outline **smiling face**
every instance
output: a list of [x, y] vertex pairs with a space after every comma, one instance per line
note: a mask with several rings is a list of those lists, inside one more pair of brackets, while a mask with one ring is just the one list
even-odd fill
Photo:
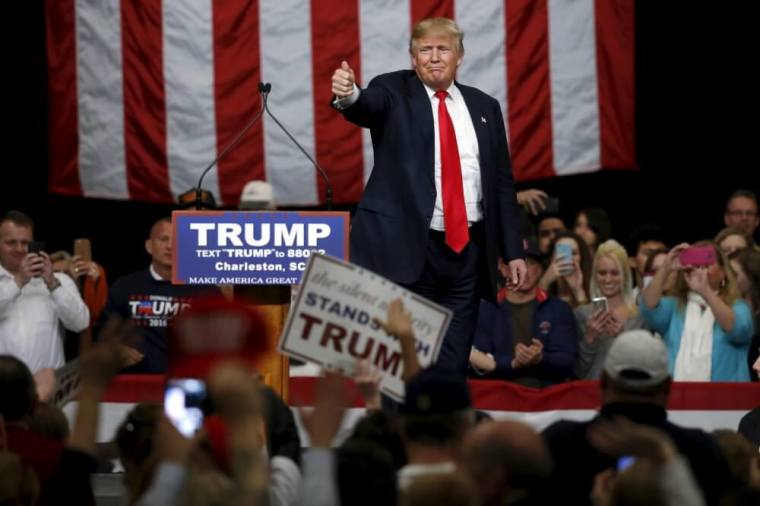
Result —
[[28, 247], [33, 238], [32, 228], [18, 224], [7, 219], [0, 224], [0, 264], [9, 272], [14, 275], [20, 271], [22, 262], [28, 251]]
[[613, 257], [605, 255], [598, 258], [596, 268], [596, 276], [595, 280], [600, 291], [603, 296], [610, 298], [617, 296], [622, 292], [623, 274], [620, 267]]
[[451, 35], [432, 33], [413, 41], [412, 52], [412, 65], [420, 79], [428, 86], [436, 91], [447, 90], [454, 80], [457, 69], [462, 60], [457, 39]]

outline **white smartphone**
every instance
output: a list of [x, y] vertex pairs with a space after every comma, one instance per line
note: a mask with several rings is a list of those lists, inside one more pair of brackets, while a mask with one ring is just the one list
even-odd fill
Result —
[[635, 456], [626, 455], [618, 458], [617, 464], [617, 468], [618, 472], [622, 472], [631, 466], [635, 461]]
[[164, 410], [167, 417], [180, 433], [189, 438], [194, 436], [203, 425], [204, 415], [204, 407], [206, 403], [207, 392], [205, 383], [199, 379], [189, 378], [175, 378], [167, 381], [164, 400]]
[[603, 312], [608, 310], [608, 302], [607, 298], [602, 296], [603, 297], [596, 297], [592, 298], [592, 312], [596, 314], [596, 313]]

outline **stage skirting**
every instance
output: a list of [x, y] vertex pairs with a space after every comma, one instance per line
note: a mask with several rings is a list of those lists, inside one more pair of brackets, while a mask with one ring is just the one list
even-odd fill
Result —
[[[586, 420], [593, 417], [601, 402], [598, 381], [576, 381], [541, 389], [533, 389], [506, 382], [477, 380], [470, 383], [474, 408], [490, 413], [495, 419], [514, 419], [523, 421], [539, 430], [560, 419]], [[681, 425], [702, 428], [709, 431], [719, 428], [736, 429], [740, 419], [746, 412], [760, 405], [760, 384], [756, 383], [674, 383], [667, 412], [669, 419]], [[115, 379], [104, 396], [99, 431], [99, 441], [111, 440], [116, 428], [129, 410], [138, 402], [162, 402], [165, 378], [161, 376], [123, 375]], [[298, 420], [298, 408], [311, 406], [316, 377], [291, 377], [290, 382], [290, 403]], [[351, 401], [339, 438], [344, 437], [364, 412], [362, 400], [352, 384]], [[76, 403], [72, 401], [64, 409], [72, 421]], [[303, 445], [308, 447], [308, 440], [304, 437]]]

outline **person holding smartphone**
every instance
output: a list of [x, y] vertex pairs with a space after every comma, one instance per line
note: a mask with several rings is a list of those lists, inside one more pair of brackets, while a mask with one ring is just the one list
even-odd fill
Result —
[[591, 302], [576, 308], [575, 314], [580, 336], [578, 355], [575, 372], [579, 379], [598, 379], [603, 369], [604, 360], [613, 341], [621, 332], [643, 328], [644, 322], [636, 306], [632, 288], [632, 273], [628, 267], [628, 257], [625, 248], [614, 240], [609, 240], [598, 246], [592, 269], [590, 287]]
[[549, 251], [553, 252], [550, 261], [539, 283], [540, 288], [558, 297], [574, 308], [589, 302], [589, 291], [592, 261], [592, 256], [583, 239], [574, 232], [567, 230], [558, 233], [555, 239], [551, 244]]
[[[647, 325], [662, 335], [667, 347], [670, 369], [675, 381], [750, 381], [750, 376], [747, 358], [753, 333], [753, 317], [749, 304], [743, 300], [735, 279], [735, 275], [722, 251], [712, 241], [700, 241], [693, 246], [683, 243], [670, 250], [664, 264], [647, 287], [643, 291], [639, 306]], [[678, 274], [673, 296], [663, 296], [663, 288], [668, 275], [674, 271]]]
[[89, 312], [73, 281], [67, 275], [53, 272], [49, 255], [44, 250], [44, 244], [33, 241], [34, 224], [31, 218], [18, 211], [8, 211], [0, 220], [0, 354], [8, 354], [18, 357], [34, 372], [44, 368], [58, 368], [64, 364], [63, 340], [64, 336], [63, 329], [79, 332], [87, 328], [89, 321]]

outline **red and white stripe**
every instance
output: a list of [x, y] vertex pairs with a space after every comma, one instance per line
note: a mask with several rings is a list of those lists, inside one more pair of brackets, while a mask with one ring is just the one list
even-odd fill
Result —
[[[576, 381], [539, 389], [528, 388], [513, 383], [500, 381], [470, 381], [470, 391], [473, 407], [489, 413], [496, 419], [510, 419], [522, 421], [540, 431], [557, 420], [589, 420], [595, 416], [601, 404], [601, 394], [598, 381]], [[736, 429], [741, 418], [749, 411], [758, 406], [760, 387], [757, 383], [708, 383], [684, 382], [673, 384], [667, 408], [669, 420], [680, 425], [711, 431], [717, 429]], [[98, 433], [98, 441], [111, 441], [115, 430], [135, 404], [141, 402], [162, 402], [165, 388], [165, 377], [156, 375], [122, 375], [113, 380], [104, 395]], [[313, 405], [317, 377], [291, 377], [289, 381], [289, 395], [295, 418], [299, 421], [299, 410], [295, 407]], [[348, 402], [349, 409], [344, 419], [341, 434], [345, 437], [364, 413], [363, 401], [354, 383], [349, 383]], [[71, 402], [63, 409], [71, 421], [76, 411], [76, 402]], [[302, 445], [309, 446], [306, 434], [301, 430]]]
[[[337, 202], [357, 202], [373, 164], [370, 134], [348, 123], [329, 107], [331, 74], [343, 59], [349, 62], [364, 86], [377, 74], [409, 67], [408, 38], [413, 23], [431, 15], [454, 16], [465, 32], [465, 56], [458, 78], [497, 98], [503, 107], [517, 180], [528, 180], [600, 170], [634, 168], [633, 3], [626, 0], [239, 0], [234, 2], [171, 0], [47, 0], [50, 115], [51, 191], [71, 195], [167, 202], [194, 186], [202, 169], [226, 146], [259, 108], [258, 82], [271, 82], [270, 108], [331, 176]], [[311, 166], [270, 119], [264, 118], [203, 183], [225, 205], [235, 206], [244, 183], [257, 178], [271, 181], [280, 205], [315, 205], [324, 200], [324, 186]]]

